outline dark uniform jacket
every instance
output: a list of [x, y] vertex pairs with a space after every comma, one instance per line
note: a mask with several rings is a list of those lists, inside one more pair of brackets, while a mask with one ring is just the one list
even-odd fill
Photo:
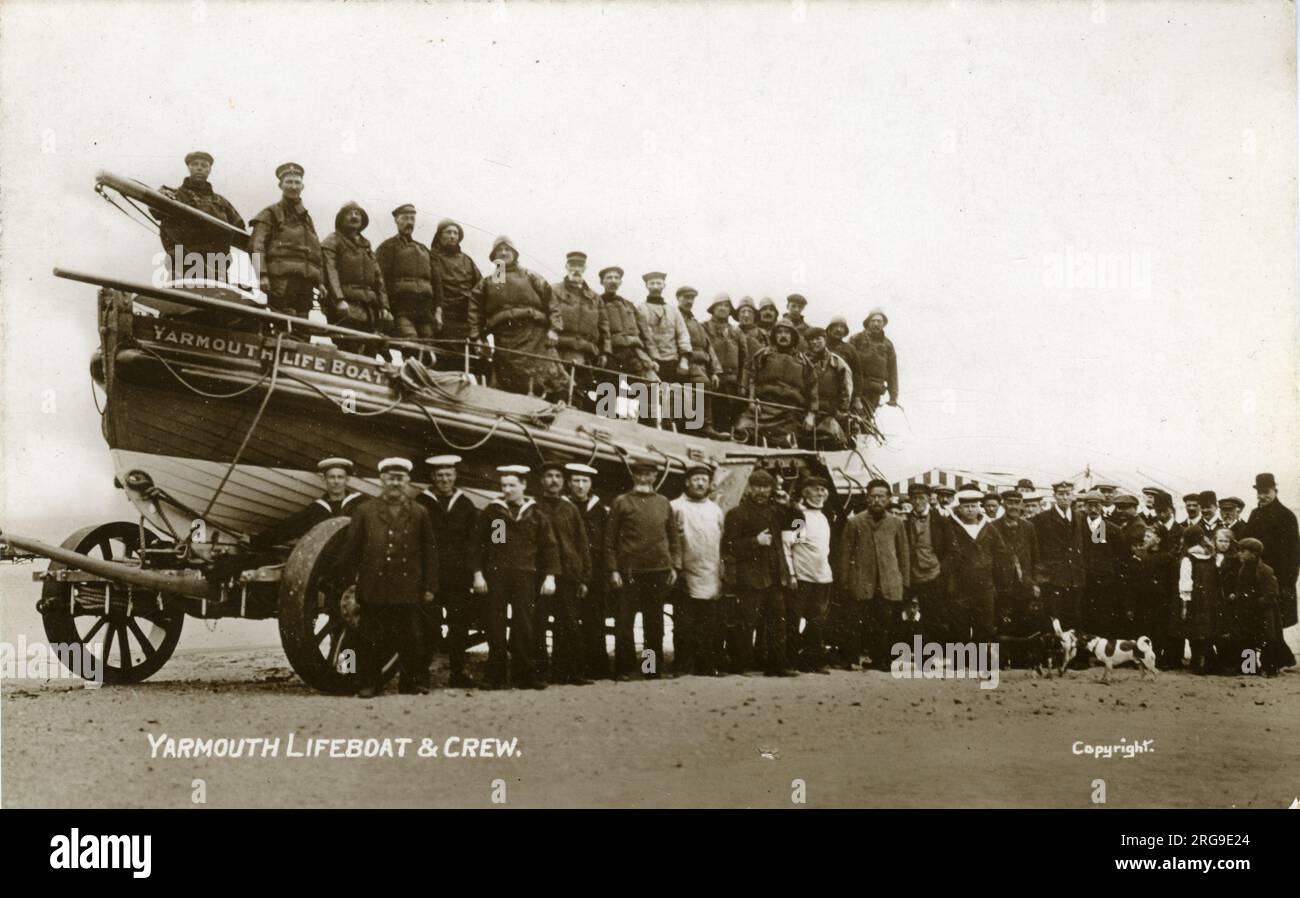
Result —
[[[178, 247], [185, 253], [224, 253], [229, 251], [231, 244], [230, 236], [196, 219], [184, 216], [175, 216], [151, 210], [160, 225], [160, 236], [163, 248], [172, 255]], [[181, 186], [173, 191], [175, 200], [242, 229], [246, 224], [229, 201], [214, 192], [210, 183], [186, 177]]]
[[749, 359], [750, 351], [750, 341], [736, 326], [726, 322], [720, 323], [710, 318], [701, 325], [718, 360], [720, 367], [719, 376], [724, 387], [731, 386], [729, 392], [737, 392]]
[[[1257, 507], [1251, 514], [1246, 527], [1246, 536], [1260, 540], [1263, 544], [1262, 560], [1274, 571], [1284, 595], [1292, 591], [1300, 565], [1300, 534], [1295, 513], [1276, 499], [1268, 505]], [[1295, 609], [1290, 610], [1291, 623], [1295, 622]], [[1288, 610], [1283, 608], [1284, 622]]]
[[364, 494], [355, 491], [347, 494], [340, 500], [332, 500], [325, 496], [321, 496], [299, 511], [253, 538], [252, 543], [255, 548], [266, 548], [296, 540], [322, 521], [337, 516], [351, 516]]
[[[726, 512], [722, 540], [723, 570], [729, 587], [740, 590], [763, 589], [782, 585], [785, 559], [782, 543], [782, 531], [785, 512], [778, 503], [770, 500], [765, 505], [760, 505], [747, 496], [735, 507]], [[757, 538], [765, 530], [771, 535], [771, 544], [766, 546], [759, 545]]]
[[562, 328], [559, 332], [558, 350], [563, 354], [574, 354], [591, 365], [598, 357], [608, 355], [610, 351], [610, 328], [605, 303], [584, 283], [575, 289], [565, 279], [551, 286], [554, 303], [558, 308], [562, 322]]
[[481, 272], [472, 258], [461, 250], [458, 243], [452, 250], [442, 247], [440, 243], [441, 234], [447, 227], [456, 226], [463, 237], [464, 229], [451, 219], [444, 219], [438, 223], [431, 250], [435, 289], [438, 293], [434, 302], [443, 311], [442, 338], [456, 340], [465, 340], [468, 333], [468, 312], [472, 291], [482, 278]]
[[538, 507], [534, 499], [526, 498], [515, 508], [500, 498], [492, 500], [480, 515], [478, 531], [475, 543], [474, 570], [489, 574], [498, 570], [522, 571], [555, 576], [562, 572], [555, 534], [548, 515]]
[[689, 358], [690, 372], [694, 382], [706, 382], [714, 376], [721, 376], [722, 366], [705, 325], [694, 318], [692, 314], [685, 312], [680, 312], [691, 344], [691, 350]]
[[426, 488], [417, 497], [417, 501], [427, 510], [432, 523], [439, 552], [440, 577], [444, 582], [452, 579], [459, 573], [467, 572], [475, 553], [475, 544], [479, 511], [466, 494], [457, 489], [448, 497], [441, 497]]
[[1084, 583], [1090, 589], [1114, 589], [1118, 583], [1122, 562], [1128, 554], [1127, 543], [1117, 525], [1105, 518], [1101, 518], [1101, 528], [1094, 533], [1084, 515], [1083, 520], [1081, 555], [1084, 572]]
[[1038, 579], [1039, 584], [1062, 588], [1077, 588], [1082, 586], [1084, 576], [1081, 553], [1082, 533], [1082, 516], [1071, 512], [1071, 519], [1067, 521], [1054, 504], [1053, 507], [1033, 517], [1032, 522], [1037, 536], [1039, 552]]
[[997, 528], [986, 521], [973, 539], [963, 525], [955, 518], [949, 522], [953, 538], [953, 548], [945, 565], [949, 570], [948, 584], [951, 595], [961, 600], [986, 600], [1008, 589], [1007, 572], [1015, 569], [1010, 562], [1011, 553]]
[[270, 277], [271, 295], [278, 295], [277, 284], [282, 278], [299, 277], [318, 285], [323, 284], [323, 256], [318, 236], [311, 217], [300, 200], [292, 202], [283, 199], [258, 213], [252, 221], [253, 231], [250, 247], [254, 259], [261, 259], [263, 267], [258, 274]]
[[599, 584], [605, 572], [604, 536], [610, 509], [594, 494], [590, 494], [581, 507], [573, 497], [565, 497], [579, 512], [582, 516], [588, 539], [588, 543], [592, 566], [592, 584]]
[[591, 582], [592, 572], [591, 555], [586, 527], [581, 514], [575, 505], [564, 498], [543, 496], [537, 499], [538, 507], [549, 517], [554, 532], [560, 563], [561, 574], [568, 579], [585, 584]]
[[360, 504], [352, 516], [341, 557], [346, 564], [358, 568], [356, 595], [360, 604], [386, 605], [421, 603], [425, 592], [437, 592], [439, 584], [438, 553], [432, 524], [425, 509], [411, 498], [403, 496], [397, 503], [390, 503], [379, 497]]
[[1024, 591], [1032, 592], [1031, 587], [1037, 583], [1037, 570], [1039, 562], [1039, 553], [1037, 533], [1033, 524], [1022, 517], [1012, 526], [1010, 517], [1005, 516], [996, 520], [992, 524], [1002, 538], [1009, 552], [1008, 561], [1010, 565], [1006, 580], [1008, 587], [1017, 587]]

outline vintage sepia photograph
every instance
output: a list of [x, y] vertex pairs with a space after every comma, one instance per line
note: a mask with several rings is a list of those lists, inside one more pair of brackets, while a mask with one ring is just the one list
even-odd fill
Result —
[[[1278, 0], [937, 0], [886, 2], [382, 2], [5, 0], [0, 12], [0, 799], [4, 809], [813, 809], [1277, 809], [1300, 806], [1300, 530], [1300, 324], [1295, 4]], [[120, 865], [148, 877], [146, 848], [110, 862], [91, 824], [69, 822], [38, 860], [54, 870]], [[1222, 826], [1215, 861], [1188, 838], [1183, 864], [1251, 865]], [[1166, 855], [1115, 839], [1114, 863]]]

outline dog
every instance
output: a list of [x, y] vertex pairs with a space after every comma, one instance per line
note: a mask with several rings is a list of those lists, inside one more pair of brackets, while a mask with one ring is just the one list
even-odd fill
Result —
[[1052, 622], [1054, 634], [1059, 644], [1058, 653], [1061, 660], [1059, 667], [1059, 674], [1065, 677], [1066, 670], [1077, 655], [1079, 640], [1075, 630], [1063, 630], [1058, 618], [1052, 618]]
[[1148, 637], [1142, 636], [1135, 640], [1112, 640], [1097, 636], [1084, 636], [1084, 644], [1087, 651], [1101, 661], [1105, 666], [1100, 682], [1108, 682], [1109, 673], [1116, 665], [1132, 662], [1138, 664], [1143, 680], [1149, 674], [1153, 680], [1157, 674], [1155, 653]]
[[998, 641], [1002, 651], [1007, 652], [1002, 661], [1008, 662], [1018, 668], [1033, 669], [1038, 676], [1051, 676], [1060, 647], [1060, 640], [1055, 634], [1041, 631], [1024, 637], [1008, 636], [999, 636]]

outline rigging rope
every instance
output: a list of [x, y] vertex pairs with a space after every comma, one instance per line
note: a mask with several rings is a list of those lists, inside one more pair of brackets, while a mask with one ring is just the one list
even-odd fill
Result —
[[[227, 394], [210, 393], [199, 388], [190, 383], [174, 370], [170, 364], [159, 354], [146, 346], [138, 345], [139, 349], [157, 360], [184, 386], [193, 392], [206, 398], [215, 399], [226, 399], [238, 397], [256, 388], [266, 381], [270, 374], [264, 374], [259, 380], [248, 386]], [[277, 339], [277, 368], [279, 343]]]

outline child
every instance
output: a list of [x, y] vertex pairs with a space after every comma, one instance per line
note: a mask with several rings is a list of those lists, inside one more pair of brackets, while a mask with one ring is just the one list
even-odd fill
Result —
[[1174, 622], [1180, 635], [1188, 640], [1191, 646], [1191, 671], [1200, 674], [1210, 673], [1210, 643], [1216, 632], [1220, 589], [1218, 563], [1215, 552], [1202, 528], [1193, 526], [1186, 529], [1182, 537], [1182, 557], [1180, 562], [1178, 586], [1180, 603]]
[[1283, 638], [1282, 632], [1278, 583], [1272, 568], [1260, 560], [1263, 549], [1262, 542], [1254, 538], [1244, 538], [1237, 545], [1237, 555], [1240, 565], [1237, 597], [1243, 615], [1251, 624], [1251, 640], [1245, 645], [1257, 649], [1258, 670], [1266, 675], [1273, 676], [1282, 668], [1294, 665], [1297, 661]]

